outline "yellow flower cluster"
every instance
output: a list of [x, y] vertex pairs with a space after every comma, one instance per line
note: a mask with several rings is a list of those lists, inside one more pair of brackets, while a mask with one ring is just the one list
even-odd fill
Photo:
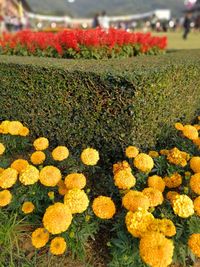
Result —
[[187, 161], [189, 160], [190, 156], [185, 152], [181, 151], [177, 148], [176, 147], [168, 151], [167, 155], [167, 159], [170, 163], [184, 167], [187, 165]]
[[148, 186], [158, 190], [161, 192], [163, 192], [165, 189], [165, 181], [162, 179], [163, 178], [157, 175], [153, 175], [153, 176], [148, 177]]
[[143, 153], [139, 153], [141, 154], [138, 154], [135, 158], [133, 162], [135, 167], [141, 171], [143, 172], [147, 172], [147, 173], [151, 171], [154, 166], [154, 162], [152, 158], [153, 157], [151, 157], [147, 154]]
[[0, 155], [4, 155], [2, 154], [4, 153], [6, 148], [5, 147], [3, 143], [0, 143]]
[[114, 215], [116, 212], [116, 208], [114, 203], [110, 197], [100, 196], [96, 198], [95, 198], [93, 202], [92, 207], [94, 214], [98, 217], [102, 219], [111, 219]]
[[9, 205], [12, 199], [12, 195], [9, 190], [2, 190], [4, 191], [0, 191], [0, 207], [4, 207], [8, 205], [8, 203]]
[[24, 137], [28, 135], [29, 133], [29, 129], [27, 127], [23, 126], [24, 125], [20, 122], [18, 121], [10, 121], [6, 120], [6, 121], [1, 122], [0, 127], [0, 133], [2, 134], [19, 135]]
[[87, 209], [89, 204], [89, 200], [87, 194], [82, 190], [76, 188], [74, 189], [68, 190], [64, 197], [64, 202], [69, 208], [72, 214], [78, 213], [82, 213]]
[[61, 179], [62, 177], [60, 170], [54, 166], [46, 166], [40, 171], [39, 178], [40, 182], [45, 186], [49, 187], [53, 187], [56, 186]]
[[139, 153], [139, 151], [137, 147], [133, 146], [129, 146], [128, 148], [127, 146], [125, 153], [128, 158], [135, 158]]
[[130, 172], [131, 172], [131, 168], [128, 162], [126, 161], [122, 161], [124, 162], [119, 162], [114, 164], [113, 167], [113, 174], [115, 175], [118, 171], [122, 170], [126, 170]]
[[174, 224], [171, 220], [167, 219], [154, 219], [150, 225], [148, 227], [147, 232], [157, 232], [161, 233], [165, 236], [170, 237], [174, 236], [176, 233], [176, 228]]
[[21, 172], [25, 170], [29, 165], [28, 161], [23, 159], [19, 159], [15, 160], [11, 165], [11, 168], [16, 170], [20, 175], [21, 173]]
[[193, 234], [189, 237], [188, 244], [189, 247], [194, 254], [195, 255], [200, 258], [200, 235], [199, 233], [195, 233]]
[[174, 248], [173, 241], [166, 238], [163, 234], [159, 233], [154, 233], [150, 232], [145, 235], [141, 238], [139, 246], [140, 254], [141, 257], [144, 262], [150, 266], [155, 267], [165, 267], [169, 266], [172, 262]]
[[115, 173], [114, 178], [114, 182], [116, 186], [120, 189], [127, 190], [125, 189], [129, 189], [135, 185], [136, 181], [136, 180], [132, 173], [131, 169], [127, 168], [125, 169], [120, 170], [116, 172]]
[[148, 197], [150, 203], [150, 207], [155, 207], [162, 204], [164, 199], [162, 193], [162, 192], [157, 189], [149, 187], [150, 188], [146, 188], [142, 191], [144, 195]]
[[190, 181], [190, 186], [193, 191], [197, 194], [200, 195], [200, 173], [195, 173], [197, 174], [192, 175]]
[[85, 178], [84, 174], [80, 173], [74, 173], [67, 175], [65, 179], [65, 185], [67, 190], [74, 189], [83, 189], [86, 185], [86, 176]]
[[186, 195], [178, 195], [174, 201], [173, 202], [173, 207], [174, 213], [178, 215], [178, 216], [183, 218], [187, 218], [193, 215], [194, 213], [194, 205], [192, 200]]
[[198, 156], [194, 157], [192, 157], [190, 161], [190, 167], [194, 173], [200, 173], [200, 157]]

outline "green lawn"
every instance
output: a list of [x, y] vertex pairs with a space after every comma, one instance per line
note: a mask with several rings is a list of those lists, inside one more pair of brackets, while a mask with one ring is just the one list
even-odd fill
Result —
[[168, 49], [200, 49], [200, 32], [193, 32], [188, 35], [188, 39], [187, 40], [183, 40], [182, 38], [183, 32], [170, 32], [166, 33], [152, 33], [155, 35], [160, 36], [167, 35], [168, 39]]

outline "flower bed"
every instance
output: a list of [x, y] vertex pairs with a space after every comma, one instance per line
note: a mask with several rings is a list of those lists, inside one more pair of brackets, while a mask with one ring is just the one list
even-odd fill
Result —
[[[36, 250], [45, 253], [49, 250], [51, 255], [60, 255], [65, 253], [68, 248], [74, 255], [83, 256], [84, 252], [84, 247], [103, 224], [104, 234], [113, 237], [107, 244], [111, 251], [112, 258], [109, 267], [118, 266], [122, 267], [131, 266], [143, 267], [147, 265], [153, 267], [161, 266], [166, 267], [173, 263], [179, 263], [183, 266], [190, 266], [196, 257], [200, 257], [200, 152], [200, 139], [199, 135], [200, 124], [189, 125], [175, 124], [175, 128], [179, 131], [176, 139], [177, 147], [155, 151], [142, 151], [135, 146], [128, 146], [125, 151], [126, 160], [113, 164], [113, 175], [107, 169], [104, 173], [113, 188], [111, 195], [98, 195], [97, 184], [101, 187], [102, 182], [96, 174], [96, 171], [103, 167], [100, 163], [102, 157], [96, 149], [87, 147], [75, 158], [66, 146], [51, 147], [47, 138], [41, 137], [28, 144], [29, 129], [18, 121], [3, 121], [0, 125], [0, 153], [1, 157], [0, 166], [0, 206], [4, 213], [10, 213], [17, 212], [19, 216], [31, 224], [33, 229], [31, 236], [32, 244]], [[23, 156], [14, 157], [13, 148], [18, 149], [19, 143], [23, 144]], [[9, 154], [11, 160], [5, 160]], [[0, 240], [3, 248], [5, 242]], [[112, 180], [108, 179], [112, 175]]]
[[119, 30], [111, 29], [107, 32], [103, 31], [100, 29], [92, 29], [90, 30], [67, 30], [57, 33], [23, 31], [15, 34], [4, 34], [0, 41], [0, 53], [8, 55], [30, 55], [47, 57], [70, 58], [84, 58], [88, 59], [93, 58], [97, 59], [110, 58], [130, 57], [141, 54], [158, 54], [164, 51], [167, 45], [167, 37], [154, 37], [149, 33], [144, 34], [142, 33], [130, 33], [123, 30]]

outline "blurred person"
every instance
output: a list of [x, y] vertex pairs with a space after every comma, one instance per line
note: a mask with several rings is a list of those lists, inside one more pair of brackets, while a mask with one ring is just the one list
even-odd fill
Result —
[[101, 15], [100, 17], [99, 15], [99, 25], [102, 29], [106, 30], [110, 29], [109, 28], [110, 21], [109, 18], [106, 13], [106, 11], [103, 11]]
[[99, 19], [99, 13], [96, 13], [93, 19], [92, 24], [92, 28], [96, 28], [100, 26]]
[[151, 19], [151, 23], [150, 21], [151, 25], [151, 29], [153, 32], [156, 28], [157, 21], [157, 17], [154, 13]]
[[184, 30], [183, 39], [186, 40], [190, 31], [191, 17], [192, 16], [191, 13], [187, 13], [185, 16], [184, 20], [183, 25]]

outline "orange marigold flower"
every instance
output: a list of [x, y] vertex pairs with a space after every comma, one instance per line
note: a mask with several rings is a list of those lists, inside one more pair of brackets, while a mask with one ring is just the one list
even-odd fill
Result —
[[18, 173], [15, 169], [9, 168], [5, 169], [0, 175], [0, 187], [4, 189], [6, 189], [10, 188], [16, 183], [18, 175]]
[[24, 137], [28, 135], [29, 135], [29, 129], [27, 127], [23, 127], [19, 132], [19, 135]]
[[184, 128], [183, 124], [179, 123], [175, 123], [175, 128], [178, 130], [182, 131]]
[[96, 216], [102, 219], [111, 219], [114, 215], [116, 212], [116, 208], [114, 203], [110, 197], [100, 196], [96, 198], [95, 198], [92, 205], [93, 212], [94, 212]]
[[29, 166], [29, 164], [27, 160], [22, 159], [18, 159], [16, 160], [11, 164], [11, 168], [16, 170], [19, 174]]
[[24, 202], [22, 206], [22, 211], [26, 214], [32, 213], [35, 208], [34, 204], [31, 202]]
[[23, 128], [23, 124], [21, 122], [17, 121], [11, 121], [8, 125], [8, 133], [12, 135], [19, 135], [20, 132]]
[[131, 168], [128, 162], [126, 161], [122, 161], [124, 162], [119, 162], [113, 165], [113, 174], [115, 175], [118, 171], [122, 170], [126, 170], [131, 172]]
[[160, 149], [160, 154], [163, 155], [167, 156], [169, 152], [169, 150], [165, 149], [161, 150]]
[[38, 151], [41, 151], [47, 149], [49, 145], [49, 143], [48, 139], [44, 137], [39, 137], [41, 138], [37, 138], [34, 142], [33, 144], [34, 148]]
[[183, 132], [183, 135], [187, 138], [191, 140], [194, 140], [198, 138], [198, 132], [196, 128], [194, 126], [190, 125], [185, 125], [182, 132]]
[[189, 247], [195, 256], [196, 255], [198, 257], [200, 257], [200, 235], [199, 233], [195, 233], [193, 234], [189, 237], [188, 244]]
[[87, 209], [89, 204], [89, 200], [87, 195], [83, 190], [77, 189], [70, 189], [66, 194], [64, 198], [64, 202], [66, 206], [67, 205], [71, 211], [72, 214], [78, 213], [82, 213]]
[[52, 156], [55, 161], [62, 161], [68, 158], [69, 154], [69, 151], [67, 147], [63, 146], [59, 146], [55, 148], [52, 152]]
[[174, 213], [178, 215], [179, 217], [183, 218], [187, 218], [193, 215], [194, 213], [194, 205], [192, 200], [186, 195], [178, 195], [180, 196], [176, 196], [176, 198], [173, 202], [173, 207]]
[[197, 173], [192, 176], [191, 177], [190, 182], [190, 186], [193, 191], [197, 194], [200, 195], [200, 173]]
[[194, 200], [194, 209], [197, 215], [200, 216], [200, 196], [198, 197]]
[[162, 204], [164, 199], [162, 193], [162, 192], [157, 189], [153, 188], [146, 188], [142, 191], [143, 193], [143, 194], [147, 196], [150, 202], [150, 207], [155, 207]]
[[177, 198], [175, 197], [180, 195], [178, 192], [174, 191], [169, 191], [166, 195], [166, 197], [169, 201], [173, 203], [173, 201]]
[[154, 176], [148, 177], [148, 186], [159, 190], [159, 191], [163, 192], [165, 188], [165, 183], [163, 179], [162, 178], [162, 177], [156, 175], [152, 175]]
[[154, 162], [152, 158], [148, 155], [144, 153], [140, 153], [134, 160], [133, 162], [135, 167], [141, 171], [144, 172], [150, 172], [154, 166]]
[[128, 210], [134, 212], [141, 208], [145, 210], [149, 210], [148, 209], [150, 206], [150, 202], [147, 196], [145, 196], [142, 192], [130, 190], [123, 198], [122, 201], [123, 206]]
[[167, 155], [167, 159], [170, 163], [184, 167], [187, 165], [187, 160], [189, 160], [189, 155], [185, 152], [181, 151], [177, 148], [176, 147], [170, 150], [169, 151]]
[[38, 165], [43, 164], [44, 160], [45, 162], [46, 157], [45, 153], [41, 151], [38, 151], [34, 152], [31, 156], [31, 161], [34, 165]]
[[190, 168], [192, 169], [194, 173], [200, 173], [200, 157], [198, 156], [194, 157], [192, 157], [190, 161]]
[[53, 166], [45, 166], [40, 172], [39, 178], [41, 183], [42, 184], [49, 187], [53, 187], [56, 186], [61, 179], [62, 177], [61, 173], [59, 169]]
[[155, 158], [159, 157], [159, 153], [156, 151], [151, 150], [153, 151], [149, 151], [148, 155], [153, 158]]
[[135, 158], [139, 153], [139, 151], [137, 147], [133, 146], [129, 146], [128, 148], [127, 146], [125, 153], [128, 158]]
[[37, 228], [32, 234], [32, 239], [31, 237], [32, 243], [32, 245], [36, 248], [38, 249], [45, 246], [49, 240], [49, 235], [48, 231], [44, 228]]
[[174, 248], [173, 241], [166, 238], [163, 234], [159, 233], [149, 233], [145, 235], [144, 235], [140, 241], [139, 249], [140, 251], [140, 255], [143, 261], [150, 266], [155, 267], [165, 267], [169, 266], [172, 262]]
[[8, 203], [9, 205], [12, 199], [12, 195], [9, 190], [2, 190], [4, 191], [0, 191], [0, 207], [4, 207], [8, 205]]
[[63, 254], [66, 250], [67, 246], [64, 238], [62, 237], [58, 237], [54, 238], [51, 242], [50, 246], [50, 250], [51, 254], [55, 255], [59, 255]]
[[64, 196], [68, 191], [68, 189], [67, 189], [65, 184], [63, 180], [60, 180], [57, 185], [58, 186], [58, 190], [59, 194]]
[[80, 173], [72, 173], [68, 175], [67, 175], [65, 179], [65, 183], [66, 187], [68, 190], [71, 189], [77, 188], [78, 189], [83, 189], [86, 185], [86, 176], [85, 178], [84, 174]]
[[135, 185], [136, 181], [135, 177], [133, 176], [131, 170], [130, 172], [128, 168], [127, 169], [119, 170], [116, 174], [115, 172], [114, 179], [115, 185], [120, 189], [127, 190], [125, 189], [129, 189]]
[[164, 177], [164, 179], [163, 179], [165, 183], [166, 187], [170, 188], [174, 188], [179, 187], [182, 183], [182, 177], [179, 173], [175, 173], [173, 174], [169, 177]]
[[85, 148], [81, 154], [81, 158], [82, 162], [86, 165], [92, 166], [96, 165], [99, 160], [99, 152], [96, 150], [92, 148], [87, 148], [86, 150]]

